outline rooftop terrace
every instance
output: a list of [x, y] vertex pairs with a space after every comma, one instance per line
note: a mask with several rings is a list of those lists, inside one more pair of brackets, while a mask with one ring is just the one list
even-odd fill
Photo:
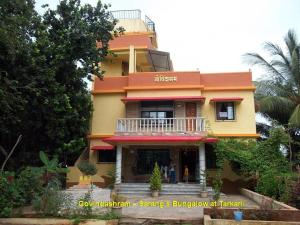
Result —
[[134, 19], [143, 20], [149, 32], [150, 31], [155, 32], [155, 24], [146, 14], [144, 20], [142, 19], [142, 15], [141, 10], [137, 9], [133, 10], [123, 10], [111, 11], [112, 16], [116, 19], [120, 20], [125, 19], [129, 19], [136, 20]]

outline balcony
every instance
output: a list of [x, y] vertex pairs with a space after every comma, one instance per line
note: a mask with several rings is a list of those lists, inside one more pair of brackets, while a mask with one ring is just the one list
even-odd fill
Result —
[[205, 119], [202, 117], [190, 117], [188, 118], [121, 118], [117, 120], [117, 125], [116, 132], [120, 135], [152, 135], [156, 133], [162, 135], [201, 135], [205, 134]]

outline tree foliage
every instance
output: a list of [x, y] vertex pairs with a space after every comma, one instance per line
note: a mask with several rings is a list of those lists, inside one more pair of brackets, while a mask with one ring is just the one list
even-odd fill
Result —
[[[89, 122], [91, 114], [92, 106], [86, 80], [91, 78], [92, 73], [102, 78], [104, 73], [98, 63], [102, 61], [109, 52], [108, 47], [108, 42], [121, 32], [122, 28], [115, 28], [116, 20], [112, 18], [108, 10], [109, 6], [98, 2], [95, 7], [88, 4], [81, 6], [79, 0], [62, 0], [54, 11], [48, 8], [43, 15], [38, 15], [34, 8], [34, 0], [2, 0], [0, 4], [0, 98], [0, 145], [7, 149], [12, 147], [19, 134], [23, 134], [23, 138], [9, 163], [9, 167], [32, 164], [38, 164], [38, 154], [41, 149], [51, 155], [57, 154], [65, 163], [72, 163], [85, 145], [85, 137], [89, 129]], [[99, 43], [97, 48], [96, 41]]]
[[161, 189], [161, 175], [159, 167], [156, 161], [152, 174], [152, 176], [150, 178], [150, 190], [155, 191], [160, 191]]
[[282, 200], [287, 201], [290, 196], [291, 186], [289, 186], [291, 179], [290, 166], [288, 161], [282, 152], [282, 146], [288, 142], [288, 136], [282, 128], [275, 128], [270, 131], [270, 137], [264, 141], [258, 142], [252, 140], [232, 139], [234, 138], [220, 140], [216, 145], [217, 166], [221, 169], [226, 161], [237, 163], [239, 165], [242, 175], [248, 178], [253, 178], [257, 179], [257, 183], [256, 190], [263, 194]]
[[[300, 139], [299, 133], [300, 123], [300, 44], [297, 38], [296, 34], [293, 30], [289, 30], [284, 39], [285, 44], [284, 48], [274, 43], [269, 42], [265, 42], [263, 46], [265, 51], [269, 57], [268, 59], [257, 53], [248, 53], [244, 55], [244, 58], [247, 63], [252, 66], [258, 66], [264, 70], [263, 78], [256, 82], [256, 93], [255, 95], [259, 112], [260, 112], [269, 119], [278, 121], [282, 125], [289, 128], [290, 134], [294, 140], [299, 141]], [[293, 151], [295, 152], [299, 151], [297, 146], [293, 144]]]

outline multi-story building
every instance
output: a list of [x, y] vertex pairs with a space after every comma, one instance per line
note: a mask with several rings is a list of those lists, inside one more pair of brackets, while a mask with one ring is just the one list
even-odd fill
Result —
[[[94, 183], [100, 186], [105, 186], [105, 180], [102, 176], [108, 173], [112, 168], [116, 167], [116, 183], [147, 182], [156, 161], [160, 166], [169, 167], [171, 163], [175, 165], [176, 179], [180, 183], [183, 179], [183, 170], [186, 165], [189, 170], [189, 182], [201, 182], [202, 171], [207, 171], [208, 176], [214, 173], [216, 166], [213, 143], [224, 137], [242, 138], [257, 138], [255, 122], [254, 95], [255, 88], [252, 82], [252, 72], [203, 73], [195, 71], [174, 72], [169, 52], [158, 51], [156, 38], [155, 25], [147, 16], [143, 22], [140, 10], [118, 11], [113, 13], [119, 20], [119, 25], [123, 26], [126, 30], [124, 34], [110, 42], [110, 49], [116, 56], [109, 55], [102, 63], [102, 67], [106, 72], [103, 80], [95, 78], [92, 88], [92, 97], [94, 108], [91, 124], [89, 158], [98, 167], [98, 173], [93, 179]], [[69, 185], [78, 182], [80, 173], [76, 168], [72, 168], [68, 176]], [[239, 177], [231, 170], [230, 165], [226, 165], [222, 177], [233, 181]]]

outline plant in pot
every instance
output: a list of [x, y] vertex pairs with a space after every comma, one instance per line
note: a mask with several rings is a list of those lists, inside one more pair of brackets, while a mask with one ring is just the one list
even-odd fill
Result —
[[206, 176], [207, 174], [205, 170], [201, 170], [201, 174], [200, 172], [201, 177], [200, 182], [201, 186], [200, 197], [205, 198], [209, 197], [208, 196], [208, 192], [206, 186]]
[[152, 197], [158, 197], [159, 193], [160, 190], [161, 192], [161, 175], [159, 167], [156, 161], [153, 171], [152, 176], [150, 178], [150, 189], [152, 193]]
[[91, 177], [97, 173], [97, 169], [94, 164], [93, 164], [88, 161], [82, 161], [78, 163], [77, 167], [81, 172], [84, 175], [80, 176], [79, 185], [91, 185], [92, 181], [92, 179]]
[[127, 198], [124, 196], [120, 195], [115, 192], [112, 192], [111, 195], [111, 200], [113, 203], [112, 212], [117, 215], [120, 216], [122, 215], [122, 205], [126, 202]]

